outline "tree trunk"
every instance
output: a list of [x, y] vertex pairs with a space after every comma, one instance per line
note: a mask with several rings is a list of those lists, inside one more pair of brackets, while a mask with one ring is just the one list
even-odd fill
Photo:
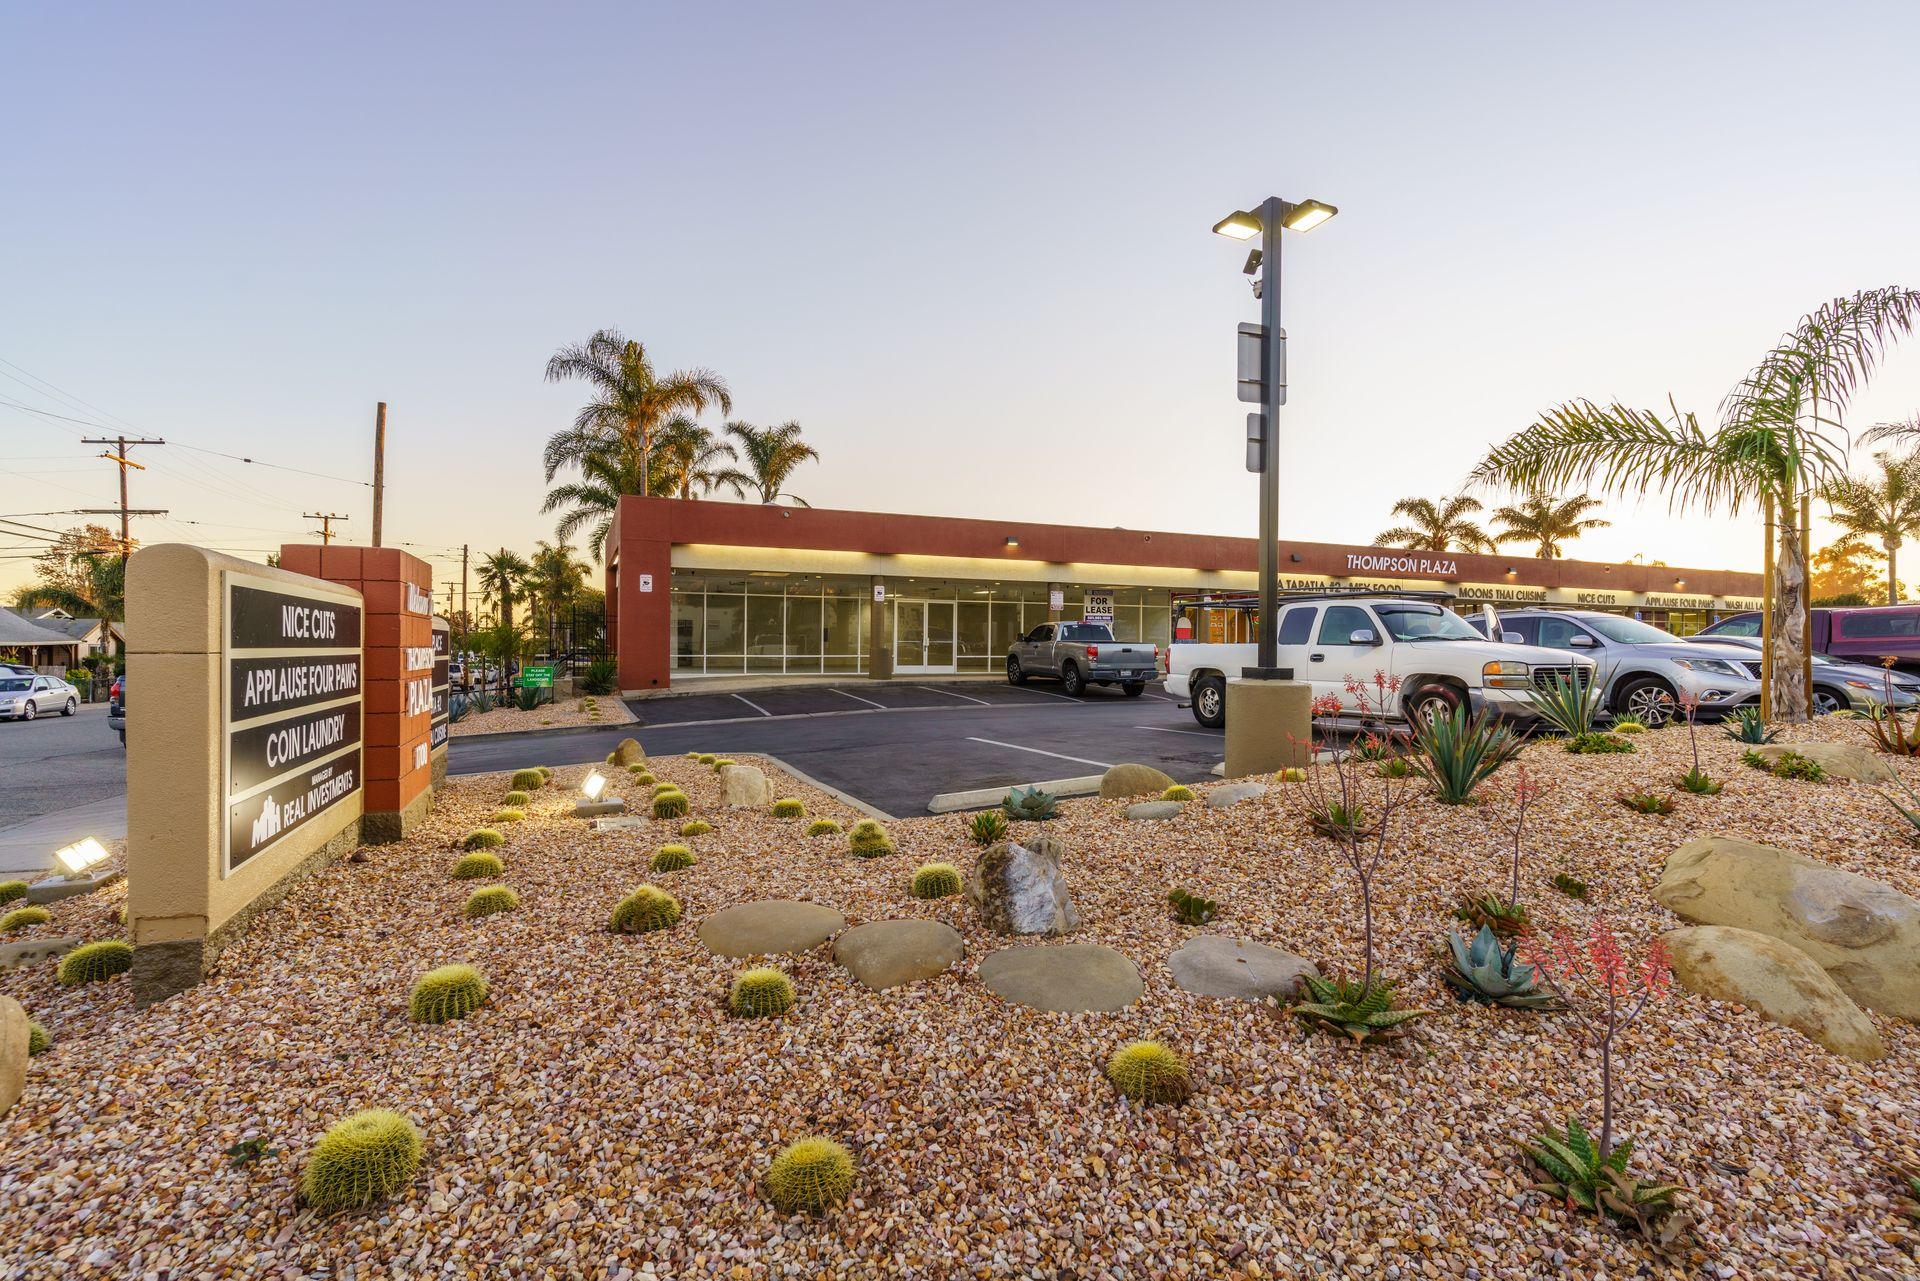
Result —
[[1806, 723], [1810, 718], [1806, 670], [1808, 646], [1806, 598], [1808, 588], [1806, 551], [1795, 516], [1796, 505], [1790, 496], [1779, 504], [1782, 517], [1777, 526], [1778, 542], [1773, 571], [1774, 592], [1768, 657], [1772, 717], [1788, 723]]
[[1890, 606], [1899, 604], [1896, 568], [1897, 552], [1902, 543], [1900, 539], [1887, 539], [1884, 544], [1888, 563], [1888, 597], [1887, 602]]

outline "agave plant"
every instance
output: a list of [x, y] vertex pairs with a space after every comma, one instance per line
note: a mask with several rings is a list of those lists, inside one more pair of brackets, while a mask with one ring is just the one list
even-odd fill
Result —
[[1679, 779], [1679, 787], [1693, 795], [1717, 795], [1725, 785], [1714, 780], [1696, 765], [1686, 774]]
[[1394, 1009], [1391, 985], [1386, 980], [1377, 978], [1368, 984], [1321, 978], [1308, 974], [1301, 977], [1300, 984], [1307, 998], [1293, 1006], [1291, 1012], [1310, 1028], [1348, 1037], [1362, 1045], [1397, 1038], [1412, 1030], [1406, 1024], [1431, 1012], [1425, 1009]]
[[1337, 801], [1331, 801], [1310, 811], [1307, 817], [1308, 824], [1318, 834], [1331, 839], [1364, 838], [1374, 834], [1378, 827], [1371, 823], [1366, 813], [1357, 805], [1349, 807]]
[[1484, 929], [1491, 929], [1494, 934], [1503, 937], [1512, 937], [1526, 932], [1530, 925], [1528, 909], [1516, 900], [1503, 899], [1495, 893], [1484, 891], [1466, 897], [1455, 914], [1459, 920]]
[[1454, 966], [1443, 976], [1461, 999], [1518, 1009], [1551, 1010], [1562, 1008], [1563, 1004], [1555, 994], [1541, 987], [1532, 965], [1516, 960], [1517, 942], [1503, 950], [1492, 928], [1483, 924], [1469, 944], [1457, 930], [1448, 930], [1448, 941]]
[[1598, 1215], [1634, 1224], [1646, 1240], [1663, 1246], [1684, 1230], [1685, 1223], [1674, 1215], [1673, 1197], [1680, 1185], [1645, 1183], [1626, 1172], [1633, 1143], [1624, 1139], [1604, 1155], [1576, 1118], [1570, 1118], [1565, 1136], [1549, 1132], [1520, 1145], [1524, 1153], [1549, 1176], [1547, 1180], [1533, 1186]]
[[1002, 802], [1002, 810], [1008, 819], [1027, 821], [1047, 821], [1057, 816], [1057, 797], [1037, 787], [1021, 788], [1012, 788]]
[[1676, 805], [1675, 799], [1670, 795], [1663, 795], [1649, 791], [1637, 791], [1616, 794], [1616, 800], [1623, 806], [1640, 814], [1655, 815], [1668, 815], [1674, 812]]
[[1528, 690], [1528, 697], [1535, 714], [1568, 736], [1579, 736], [1590, 731], [1601, 704], [1602, 692], [1599, 682], [1593, 679], [1570, 679], [1556, 675], [1546, 687], [1536, 686]]
[[1759, 707], [1742, 706], [1734, 708], [1730, 719], [1723, 724], [1723, 730], [1729, 738], [1737, 742], [1756, 745], [1773, 742], [1778, 737], [1778, 731], [1769, 729]]
[[1477, 787], [1503, 765], [1514, 759], [1521, 751], [1521, 742], [1508, 727], [1496, 723], [1486, 711], [1470, 717], [1464, 708], [1455, 708], [1445, 717], [1417, 718], [1413, 736], [1418, 753], [1414, 759], [1416, 766], [1433, 787], [1436, 799], [1445, 805], [1469, 804]]
[[1187, 925], [1204, 925], [1214, 919], [1218, 912], [1218, 903], [1176, 887], [1169, 892], [1168, 901], [1178, 922]]
[[999, 811], [987, 810], [976, 814], [970, 822], [968, 830], [971, 841], [978, 846], [991, 846], [1006, 838], [1008, 828], [1006, 820]]
[[1916, 794], [1912, 787], [1896, 775], [1893, 780], [1904, 794], [1907, 803], [1903, 804], [1886, 791], [1876, 788], [1876, 793], [1892, 807], [1906, 825], [1902, 832], [1910, 840], [1920, 844], [1920, 794]]

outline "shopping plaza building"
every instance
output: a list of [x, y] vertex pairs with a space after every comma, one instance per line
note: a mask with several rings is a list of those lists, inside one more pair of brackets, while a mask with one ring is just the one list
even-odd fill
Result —
[[[1045, 621], [1088, 619], [1110, 622], [1117, 638], [1167, 645], [1178, 639], [1229, 641], [1247, 638], [1255, 616], [1243, 603], [1257, 588], [1257, 543], [1245, 538], [627, 496], [621, 499], [607, 544], [608, 635], [624, 692], [682, 686], [713, 676], [863, 676], [879, 678], [998, 672], [1013, 639]], [[1450, 592], [1456, 608], [1550, 604], [1617, 612], [1687, 635], [1730, 613], [1759, 608], [1760, 574], [1536, 558], [1521, 551], [1491, 555], [1420, 552], [1322, 543], [1283, 542], [1278, 550], [1281, 592], [1345, 588]]]

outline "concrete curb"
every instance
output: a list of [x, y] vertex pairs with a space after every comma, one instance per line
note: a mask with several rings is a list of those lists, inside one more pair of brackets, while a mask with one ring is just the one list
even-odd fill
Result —
[[880, 821], [887, 822], [896, 821], [896, 817], [860, 799], [821, 781], [794, 767], [782, 759], [764, 752], [741, 752], [745, 756], [756, 756], [768, 762], [806, 785], [828, 794], [844, 804]]
[[928, 813], [941, 814], [971, 809], [996, 807], [1013, 787], [1039, 788], [1056, 796], [1071, 797], [1097, 795], [1104, 775], [1097, 774], [1063, 779], [1025, 783], [939, 794], [928, 801]]

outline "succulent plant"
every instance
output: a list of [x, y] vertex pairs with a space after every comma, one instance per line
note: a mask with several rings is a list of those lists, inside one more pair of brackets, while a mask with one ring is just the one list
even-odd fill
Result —
[[1663, 795], [1650, 791], [1641, 791], [1617, 793], [1616, 800], [1623, 806], [1638, 813], [1649, 815], [1668, 815], [1674, 812], [1676, 805], [1675, 799], [1669, 794]]
[[530, 803], [530, 794], [524, 791], [514, 790], [508, 792], [502, 799], [501, 806], [520, 810]]
[[490, 824], [513, 823], [524, 821], [527, 816], [522, 809], [510, 807], [494, 810], [487, 820]]
[[617, 933], [643, 933], [668, 928], [677, 922], [680, 916], [680, 906], [672, 896], [651, 885], [643, 885], [618, 902], [611, 913], [608, 930]]
[[1157, 1041], [1143, 1040], [1124, 1045], [1111, 1056], [1104, 1070], [1108, 1079], [1124, 1096], [1145, 1104], [1177, 1103], [1185, 1100], [1191, 1092], [1192, 1084], [1185, 1063], [1180, 1055]]
[[1572, 736], [1565, 742], [1565, 751], [1576, 754], [1605, 754], [1628, 753], [1635, 751], [1634, 744], [1628, 739], [1619, 735], [1600, 731], [1586, 731]]
[[13, 910], [0, 917], [0, 932], [9, 932], [34, 925], [47, 923], [52, 917], [46, 908], [36, 905], [31, 905]]
[[1683, 790], [1695, 795], [1717, 795], [1725, 785], [1714, 780], [1698, 767], [1694, 766], [1678, 780], [1678, 784]]
[[689, 839], [708, 834], [714, 830], [713, 825], [705, 820], [695, 819], [684, 823], [680, 830], [680, 835], [684, 838]]
[[1733, 708], [1731, 715], [1723, 724], [1723, 733], [1736, 742], [1754, 745], [1760, 745], [1772, 742], [1778, 737], [1778, 731], [1769, 729], [1758, 706], [1742, 706]]
[[716, 755], [709, 753], [701, 753], [696, 756], [698, 763], [709, 766], [713, 766], [719, 759]]
[[303, 1201], [322, 1212], [362, 1208], [396, 1193], [412, 1180], [422, 1156], [423, 1141], [412, 1121], [389, 1109], [372, 1109], [355, 1114], [331, 1126], [317, 1143], [303, 1171], [300, 1188]]
[[497, 831], [486, 828], [479, 828], [470, 832], [461, 842], [461, 849], [468, 851], [489, 850], [497, 848], [504, 844], [504, 837]]
[[875, 819], [862, 819], [848, 832], [848, 849], [853, 855], [864, 858], [877, 857], [893, 853], [894, 847], [886, 831]]
[[1771, 772], [1778, 778], [1809, 782], [1823, 782], [1828, 774], [1823, 766], [1816, 761], [1790, 750], [1784, 752], [1772, 763]]
[[1376, 830], [1358, 804], [1350, 808], [1339, 802], [1332, 802], [1322, 807], [1316, 807], [1307, 814], [1308, 825], [1319, 835], [1332, 839], [1346, 840], [1349, 836], [1363, 838], [1372, 835]]
[[934, 899], [946, 897], [959, 893], [962, 888], [962, 877], [952, 864], [937, 862], [924, 865], [915, 871], [910, 882], [910, 895], [920, 899]]
[[75, 986], [105, 980], [130, 970], [133, 962], [133, 947], [123, 940], [103, 940], [78, 946], [62, 956], [57, 973], [58, 981], [65, 986]]
[[1647, 732], [1648, 727], [1636, 717], [1629, 716], [1615, 718], [1611, 726], [1612, 732], [1619, 734], [1634, 735]]
[[548, 780], [548, 774], [539, 768], [517, 770], [511, 777], [510, 786], [512, 790], [526, 793], [530, 793], [543, 787]]
[[1303, 783], [1307, 781], [1306, 769], [1299, 767], [1284, 767], [1275, 773], [1275, 781], [1282, 784]]
[[485, 852], [477, 852], [463, 855], [454, 865], [452, 876], [455, 880], [486, 879], [498, 876], [504, 871], [504, 863], [496, 855]]
[[37, 1021], [30, 1020], [28, 1026], [28, 1057], [35, 1057], [52, 1047], [52, 1037], [46, 1028]]
[[1443, 975], [1461, 999], [1518, 1009], [1549, 1010], [1561, 1008], [1563, 1004], [1554, 993], [1540, 987], [1532, 965], [1515, 960], [1518, 941], [1503, 950], [1492, 928], [1483, 924], [1469, 944], [1458, 931], [1450, 929], [1447, 935], [1453, 966]]
[[1016, 787], [1010, 790], [1002, 802], [1002, 811], [1008, 819], [1024, 821], [1047, 821], [1057, 816], [1057, 797], [1037, 787], [1020, 788]]
[[851, 1154], [838, 1143], [820, 1137], [808, 1137], [792, 1144], [777, 1154], [764, 1176], [763, 1186], [769, 1200], [783, 1212], [818, 1214], [845, 1200], [851, 1191], [855, 1170]]
[[545, 765], [534, 767], [542, 776], [543, 781], [551, 781], [555, 772], [553, 767]]
[[1162, 792], [1160, 800], [1183, 803], [1192, 801], [1195, 795], [1192, 789], [1182, 784], [1173, 784]]
[[780, 968], [760, 967], [743, 971], [734, 980], [728, 998], [728, 1008], [734, 1015], [744, 1017], [769, 1017], [785, 1013], [793, 1004], [796, 992], [790, 979]]
[[805, 806], [800, 800], [793, 798], [782, 798], [775, 801], [771, 808], [772, 817], [783, 819], [793, 819], [805, 816]]
[[1218, 914], [1218, 904], [1214, 901], [1191, 893], [1182, 888], [1173, 888], [1167, 896], [1177, 920], [1186, 925], [1203, 925], [1211, 921]]
[[698, 860], [692, 851], [686, 846], [677, 844], [668, 844], [658, 848], [652, 857], [650, 865], [653, 872], [662, 873], [680, 870], [694, 865]]
[[1375, 772], [1379, 777], [1391, 779], [1400, 779], [1408, 777], [1414, 772], [1414, 768], [1404, 756], [1392, 756], [1379, 760], [1375, 766]]
[[1555, 873], [1551, 883], [1554, 888], [1568, 897], [1583, 901], [1587, 896], [1589, 888], [1586, 883], [1565, 872]]
[[1008, 825], [1005, 817], [998, 810], [987, 810], [976, 814], [969, 823], [968, 832], [970, 840], [977, 846], [986, 847], [996, 844], [1007, 837]]
[[1377, 977], [1370, 986], [1363, 987], [1360, 983], [1335, 979], [1325, 979], [1308, 974], [1301, 977], [1300, 984], [1307, 998], [1292, 1007], [1292, 1013], [1309, 1027], [1350, 1038], [1358, 1043], [1364, 1044], [1396, 1038], [1410, 1031], [1406, 1024], [1431, 1012], [1424, 1009], [1394, 1009], [1391, 984]]
[[503, 885], [494, 885], [475, 890], [468, 898], [463, 908], [463, 916], [470, 921], [490, 915], [513, 910], [519, 905], [519, 896], [511, 888]]
[[654, 819], [665, 819], [682, 818], [689, 812], [690, 802], [685, 794], [677, 791], [660, 792], [653, 798], [651, 812]]
[[1751, 749], [1742, 752], [1741, 761], [1747, 767], [1771, 773], [1774, 764], [1770, 759]]
[[645, 764], [637, 764], [628, 767], [631, 781], [637, 786], [650, 787], [658, 781], [655, 776]]
[[26, 881], [17, 879], [0, 881], [0, 905], [4, 905], [26, 896], [30, 888]]
[[731, 758], [719, 757], [710, 762], [712, 771], [717, 774], [727, 767], [735, 765], [738, 763]]
[[1675, 1215], [1673, 1198], [1680, 1185], [1644, 1183], [1625, 1172], [1632, 1150], [1631, 1140], [1622, 1140], [1604, 1157], [1576, 1118], [1570, 1118], [1565, 1136], [1548, 1131], [1519, 1147], [1549, 1177], [1534, 1188], [1599, 1215], [1634, 1224], [1646, 1240], [1663, 1245], [1672, 1238], [1668, 1218], [1678, 1219], [1684, 1231], [1684, 1216]]
[[1509, 901], [1488, 890], [1465, 896], [1455, 913], [1456, 918], [1473, 926], [1489, 928], [1498, 936], [1511, 937], [1525, 932], [1530, 927], [1530, 916], [1524, 904]]
[[409, 998], [409, 1012], [412, 1022], [438, 1024], [465, 1017], [485, 1002], [489, 984], [476, 968], [463, 964], [453, 964], [430, 970], [416, 981]]
[[841, 824], [834, 820], [826, 818], [819, 818], [810, 822], [806, 830], [806, 835], [810, 837], [838, 834], [843, 830]]

